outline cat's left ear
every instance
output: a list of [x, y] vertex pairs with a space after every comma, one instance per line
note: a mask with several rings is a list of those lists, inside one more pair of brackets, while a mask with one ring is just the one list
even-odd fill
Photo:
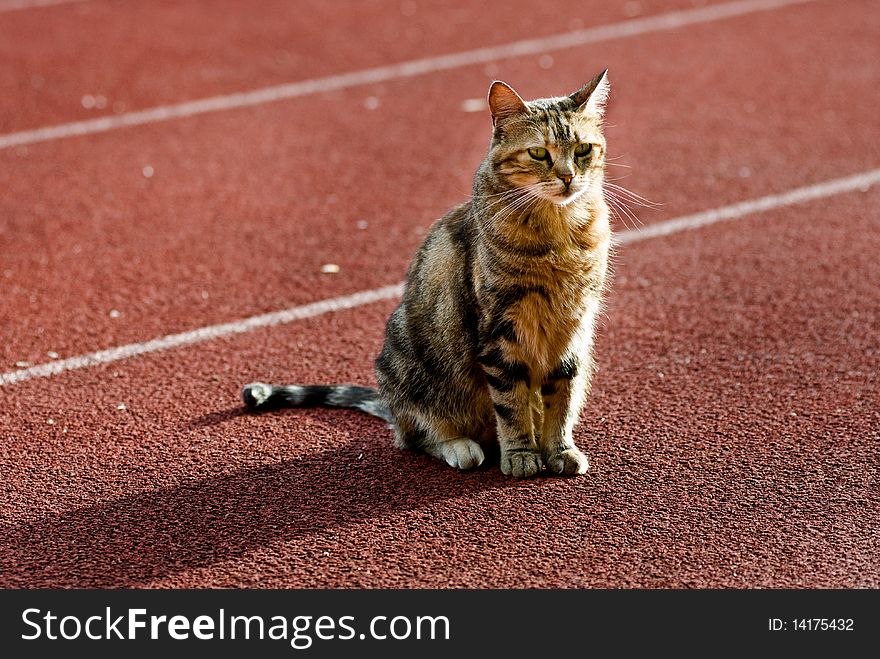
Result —
[[504, 121], [512, 117], [530, 112], [526, 104], [513, 88], [501, 81], [496, 80], [492, 84], [489, 91], [488, 100], [493, 120], [493, 126], [497, 126]]
[[579, 112], [600, 116], [604, 115], [605, 104], [607, 100], [610, 89], [610, 84], [608, 80], [608, 70], [606, 69], [597, 76], [569, 97], [577, 106]]

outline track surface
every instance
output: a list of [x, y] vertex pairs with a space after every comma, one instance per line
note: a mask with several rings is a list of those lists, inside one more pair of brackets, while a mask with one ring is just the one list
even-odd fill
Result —
[[[620, 247], [615, 260], [615, 281], [598, 341], [599, 374], [576, 438], [593, 465], [586, 477], [511, 481], [493, 465], [460, 474], [425, 456], [394, 450], [385, 424], [354, 412], [300, 409], [252, 417], [239, 408], [238, 389], [247, 380], [373, 383], [372, 364], [393, 299], [110, 364], [0, 385], [0, 587], [880, 587], [880, 262], [880, 185], [857, 190]], [[488, 140], [487, 113], [462, 110], [500, 76], [528, 97], [566, 93], [607, 65], [614, 86], [608, 133], [614, 164], [608, 175], [663, 206], [637, 212], [645, 224], [879, 168], [880, 2], [819, 0], [557, 50], [253, 106], [0, 150], [0, 371], [63, 358], [396, 283], [432, 220], [465, 197]], [[353, 2], [328, 14], [324, 3], [261, 3], [259, 14], [246, 2], [119, 3], [97, 0], [0, 14], [0, 133], [10, 133], [621, 22], [691, 8], [691, 2], [573, 3], [570, 11], [542, 12], [534, 2], [507, 2], [503, 14], [469, 2]], [[106, 98], [105, 108], [84, 108], [85, 95]], [[341, 266], [334, 276], [320, 273], [325, 262]]]

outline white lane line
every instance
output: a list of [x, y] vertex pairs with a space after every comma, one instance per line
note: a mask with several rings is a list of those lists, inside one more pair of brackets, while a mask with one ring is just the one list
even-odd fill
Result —
[[502, 45], [407, 61], [396, 64], [268, 87], [256, 90], [155, 107], [145, 110], [0, 135], [0, 149], [83, 135], [105, 132], [124, 127], [155, 123], [214, 112], [243, 108], [320, 93], [433, 73], [520, 56], [533, 55], [605, 41], [714, 21], [814, 1], [810, 0], [740, 0], [701, 8], [678, 11], [540, 38], [518, 41]]
[[858, 174], [798, 188], [785, 192], [745, 201], [726, 206], [656, 223], [640, 229], [623, 231], [615, 235], [615, 242], [619, 244], [631, 243], [693, 229], [727, 220], [742, 218], [748, 215], [856, 190], [866, 190], [880, 181], [880, 168]]
[[[124, 360], [133, 357], [198, 343], [222, 337], [245, 333], [255, 329], [284, 324], [337, 311], [359, 307], [379, 301], [399, 298], [403, 290], [403, 283], [391, 285], [256, 316], [241, 320], [165, 336], [142, 343], [135, 343], [0, 374], [0, 387], [35, 378], [46, 377], [73, 370]], [[615, 242], [619, 244], [632, 243], [694, 229], [720, 222], [738, 219], [766, 211], [857, 190], [867, 191], [870, 187], [880, 183], [880, 169], [874, 169], [850, 176], [794, 189], [784, 193], [775, 194], [653, 224], [640, 230], [628, 230], [616, 234]]]
[[181, 333], [169, 335], [142, 343], [135, 343], [40, 365], [0, 375], [0, 386], [40, 377], [46, 377], [64, 372], [127, 359], [144, 354], [157, 352], [227, 336], [249, 332], [255, 329], [293, 322], [337, 311], [366, 305], [377, 301], [399, 297], [403, 291], [403, 284], [396, 284], [329, 299], [224, 324], [209, 326]]
[[83, 2], [88, 0], [0, 0], [0, 13], [27, 9], [32, 8]]

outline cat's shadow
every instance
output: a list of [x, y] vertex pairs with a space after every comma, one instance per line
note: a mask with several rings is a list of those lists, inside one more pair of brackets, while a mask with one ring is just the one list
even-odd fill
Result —
[[193, 420], [185, 426], [190, 430], [213, 427], [233, 420], [240, 417], [254, 414], [241, 405], [238, 406], [222, 410], [207, 413]]
[[[363, 522], [396, 512], [428, 507], [442, 501], [467, 496], [487, 489], [525, 486], [500, 474], [496, 464], [461, 473], [427, 456], [394, 448], [382, 432], [374, 437], [346, 443], [324, 451], [272, 464], [264, 464], [124, 496], [111, 501], [44, 516], [36, 520], [0, 526], [0, 587], [110, 588], [147, 587], [161, 579], [236, 558], [283, 540], [303, 539], [321, 532]], [[230, 421], [247, 412], [237, 408], [212, 413], [194, 420], [190, 426], [203, 428]]]

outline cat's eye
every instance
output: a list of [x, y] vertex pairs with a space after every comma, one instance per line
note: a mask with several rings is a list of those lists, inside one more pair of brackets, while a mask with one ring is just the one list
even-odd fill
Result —
[[528, 152], [531, 157], [537, 160], [549, 160], [549, 153], [545, 148], [541, 147], [528, 148]]
[[593, 144], [589, 143], [581, 143], [576, 146], [574, 152], [575, 157], [582, 158], [580, 157], [585, 157], [590, 154], [593, 148]]

